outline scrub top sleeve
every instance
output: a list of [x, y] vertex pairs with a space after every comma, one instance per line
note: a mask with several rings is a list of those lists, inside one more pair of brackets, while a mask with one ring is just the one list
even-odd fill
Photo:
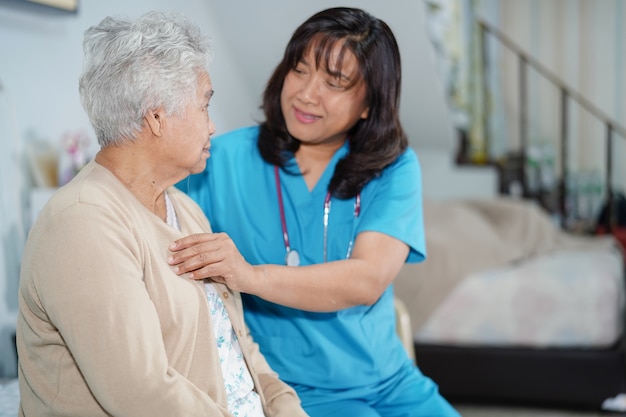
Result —
[[[405, 242], [411, 248], [406, 262], [413, 263], [424, 261], [426, 254], [426, 250], [423, 217], [421, 171], [415, 152], [410, 147], [391, 165], [382, 172], [381, 176], [368, 185], [364, 191], [362, 200], [362, 218], [357, 228], [357, 234], [362, 231], [374, 231], [383, 233]], [[368, 186], [372, 192], [367, 192]]]

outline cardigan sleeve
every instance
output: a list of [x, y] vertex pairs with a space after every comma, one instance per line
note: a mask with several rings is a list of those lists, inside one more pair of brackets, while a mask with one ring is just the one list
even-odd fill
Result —
[[287, 384], [279, 379], [279, 375], [272, 370], [259, 349], [258, 345], [253, 340], [248, 330], [246, 335], [247, 341], [246, 343], [249, 348], [250, 365], [256, 375], [261, 390], [264, 398], [267, 417], [305, 417], [309, 415], [302, 409], [300, 400], [295, 391]]

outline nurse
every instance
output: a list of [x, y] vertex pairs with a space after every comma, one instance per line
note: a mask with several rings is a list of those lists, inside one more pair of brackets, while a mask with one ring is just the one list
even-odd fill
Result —
[[310, 416], [455, 416], [459, 415], [439, 393], [436, 383], [422, 374], [407, 355], [395, 331], [393, 281], [404, 262], [421, 262], [425, 257], [420, 171], [416, 155], [410, 148], [398, 117], [401, 70], [399, 51], [393, 33], [384, 22], [357, 8], [332, 8], [313, 15], [294, 32], [281, 61], [268, 82], [263, 98], [265, 121], [258, 126], [243, 128], [213, 139], [207, 170], [178, 185], [203, 208], [217, 234], [196, 234], [173, 242], [169, 261], [176, 271], [193, 279], [210, 278], [242, 292], [247, 323], [263, 354], [282, 379], [295, 388]]

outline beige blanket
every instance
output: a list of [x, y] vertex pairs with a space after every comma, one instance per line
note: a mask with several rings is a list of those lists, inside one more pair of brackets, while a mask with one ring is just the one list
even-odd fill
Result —
[[490, 268], [506, 265], [530, 257], [556, 250], [578, 247], [613, 247], [614, 239], [607, 237], [582, 237], [565, 233], [553, 223], [550, 217], [534, 203], [502, 197], [488, 200], [468, 200], [437, 202], [427, 200], [424, 204], [424, 218], [426, 231], [427, 259], [420, 264], [406, 264], [395, 281], [395, 293], [405, 303], [410, 314], [413, 332], [420, 328], [438, 305], [457, 284], [470, 274]]

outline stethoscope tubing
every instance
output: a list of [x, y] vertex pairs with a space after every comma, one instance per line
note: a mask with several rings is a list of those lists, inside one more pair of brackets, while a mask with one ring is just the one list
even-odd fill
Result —
[[[279, 170], [278, 166], [274, 164], [274, 173], [277, 192], [280, 218], [284, 244], [286, 252], [286, 264], [289, 266], [299, 266], [299, 254], [291, 248], [288, 232], [280, 179]], [[329, 217], [331, 209], [331, 194], [327, 191], [324, 201], [323, 214], [323, 250], [324, 262], [327, 262], [327, 251], [328, 231]], [[350, 258], [354, 240], [354, 231], [356, 218], [360, 215], [361, 205], [361, 197], [359, 192], [355, 198], [353, 217], [353, 223], [352, 232], [347, 252], [346, 259]]]

